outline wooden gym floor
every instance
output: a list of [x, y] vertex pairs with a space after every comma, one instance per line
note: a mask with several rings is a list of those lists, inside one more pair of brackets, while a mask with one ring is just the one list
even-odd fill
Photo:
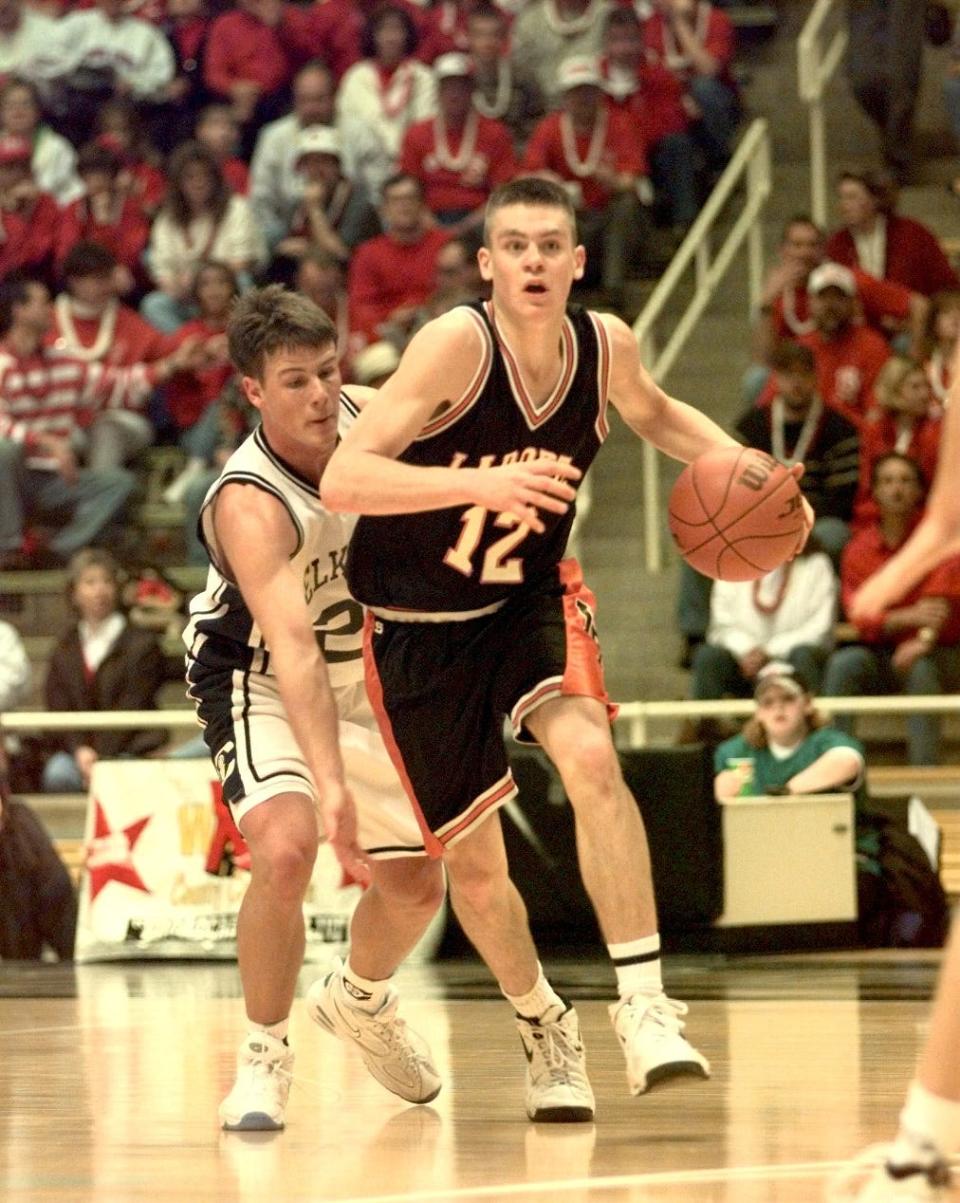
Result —
[[[230, 1135], [218, 1131], [215, 1108], [231, 1082], [234, 1051], [243, 1029], [235, 964], [167, 963], [84, 966], [0, 966], [0, 1199], [26, 1203], [127, 1203], [178, 1200], [447, 1203], [500, 1200], [534, 1203], [802, 1203], [821, 1199], [825, 1183], [842, 1161], [868, 1143], [889, 1139], [923, 1032], [938, 959], [935, 953], [835, 954], [816, 957], [670, 957], [666, 964], [670, 992], [691, 1004], [688, 1033], [713, 1062], [713, 1080], [680, 1082], [638, 1100], [629, 1097], [605, 1007], [611, 976], [601, 961], [549, 960], [552, 979], [578, 1003], [598, 1105], [595, 1125], [531, 1126], [522, 1110], [523, 1059], [507, 1004], [497, 998], [482, 967], [467, 961], [407, 969], [398, 977], [407, 1018], [428, 1037], [446, 1084], [431, 1107], [409, 1107], [377, 1086], [351, 1051], [312, 1025], [298, 1003], [291, 1027], [297, 1062], [285, 1133]], [[305, 987], [320, 971], [307, 965], [301, 984]]]

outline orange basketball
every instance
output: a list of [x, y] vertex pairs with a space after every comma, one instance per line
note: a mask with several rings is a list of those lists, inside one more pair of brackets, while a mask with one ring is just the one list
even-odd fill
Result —
[[668, 513], [669, 529], [680, 553], [695, 570], [712, 578], [729, 581], [747, 581], [759, 578], [792, 558], [804, 543], [805, 517], [799, 485], [789, 469], [768, 454], [754, 448], [726, 447], [708, 451], [686, 466], [671, 491]]

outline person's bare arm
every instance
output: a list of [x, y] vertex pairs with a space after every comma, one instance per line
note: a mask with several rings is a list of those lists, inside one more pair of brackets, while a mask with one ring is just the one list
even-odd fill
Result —
[[412, 340], [395, 373], [370, 401], [327, 465], [321, 484], [321, 499], [328, 510], [379, 515], [417, 513], [464, 504], [478, 504], [491, 511], [510, 513], [539, 533], [545, 529], [536, 510], [564, 513], [576, 493], [567, 481], [577, 481], [582, 473], [571, 465], [547, 459], [487, 468], [414, 466], [395, 460], [444, 406], [456, 401], [467, 390], [479, 368], [484, 347], [473, 319], [466, 313], [453, 311], [427, 324]]
[[342, 867], [362, 881], [367, 874], [357, 842], [355, 806], [346, 785], [339, 743], [338, 717], [326, 666], [303, 597], [302, 585], [288, 561], [297, 537], [290, 517], [282, 503], [255, 485], [227, 484], [217, 497], [212, 520], [224, 560], [271, 652], [271, 662], [288, 720], [316, 784], [324, 830]]
[[787, 784], [787, 793], [796, 794], [823, 792], [831, 789], [852, 786], [859, 780], [864, 768], [863, 758], [854, 748], [835, 747], [827, 750], [811, 764], [793, 776]]

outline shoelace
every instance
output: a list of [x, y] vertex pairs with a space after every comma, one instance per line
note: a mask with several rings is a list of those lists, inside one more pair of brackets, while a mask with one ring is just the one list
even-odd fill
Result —
[[629, 1009], [631, 1027], [638, 1026], [649, 1018], [661, 1028], [661, 1035], [680, 1035], [686, 1028], [682, 1017], [688, 1013], [688, 1005], [682, 1001], [671, 999], [664, 994], [648, 1000], [634, 996], [625, 1003], [625, 1007]]
[[565, 1084], [585, 1080], [585, 1076], [580, 1068], [581, 1046], [555, 1021], [540, 1027], [531, 1026], [531, 1031], [543, 1034], [539, 1040], [534, 1037], [539, 1058], [552, 1081]]
[[[878, 1144], [866, 1147], [849, 1164], [838, 1171], [828, 1183], [826, 1193], [827, 1203], [848, 1203], [856, 1198], [858, 1191], [864, 1184], [866, 1176], [885, 1166], [892, 1148], [891, 1144]], [[924, 1175], [932, 1187], [949, 1187], [951, 1183], [950, 1169], [938, 1160], [928, 1168], [917, 1166], [917, 1172]]]
[[376, 1027], [378, 1037], [400, 1057], [405, 1066], [419, 1067], [427, 1062], [426, 1057], [416, 1050], [407, 1036], [407, 1026], [404, 1020], [396, 1014], [399, 1000], [393, 996], [376, 1014], [363, 1013]]

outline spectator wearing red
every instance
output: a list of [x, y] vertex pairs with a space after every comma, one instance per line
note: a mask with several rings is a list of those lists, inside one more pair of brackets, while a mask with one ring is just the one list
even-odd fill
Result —
[[159, 156], [148, 135], [146, 126], [137, 107], [127, 97], [117, 96], [103, 104], [97, 114], [97, 143], [115, 152], [119, 157], [123, 173], [122, 181], [127, 191], [138, 203], [148, 217], [153, 217], [164, 200], [166, 192], [166, 181]]
[[451, 52], [438, 57], [433, 67], [437, 88], [438, 111], [435, 116], [412, 125], [405, 133], [400, 159], [400, 171], [420, 179], [427, 208], [454, 236], [482, 225], [485, 204], [494, 187], [513, 178], [517, 169], [510, 132], [502, 122], [479, 115], [473, 106], [474, 74], [471, 60], [460, 52]]
[[318, 248], [310, 248], [298, 263], [294, 285], [296, 289], [315, 303], [329, 317], [337, 332], [337, 346], [342, 375], [347, 382], [353, 379], [350, 366], [354, 349], [364, 347], [366, 340], [361, 334], [354, 341], [351, 337], [348, 318], [349, 308], [344, 267], [336, 257]]
[[60, 220], [60, 211], [53, 197], [39, 190], [32, 176], [32, 146], [24, 139], [10, 135], [0, 138], [0, 226], [2, 233], [0, 244], [0, 279], [18, 270], [41, 275], [49, 272], [52, 267]]
[[920, 468], [926, 489], [932, 482], [940, 449], [941, 421], [939, 414], [932, 414], [932, 391], [922, 363], [896, 354], [890, 358], [878, 374], [874, 388], [876, 411], [873, 419], [864, 423], [861, 433], [861, 482], [854, 510], [854, 525], [861, 526], [875, 522], [879, 515], [872, 493], [873, 466], [882, 456], [893, 451], [909, 456]]
[[[858, 426], [862, 426], [873, 406], [873, 385], [878, 373], [891, 354], [889, 345], [876, 331], [856, 322], [857, 289], [856, 280], [851, 270], [839, 264], [827, 262], [811, 272], [808, 282], [813, 329], [795, 340], [810, 349], [815, 357], [818, 391], [825, 403], [843, 413]], [[769, 404], [772, 386], [769, 381], [760, 399], [761, 404]]]
[[448, 232], [432, 227], [420, 183], [415, 177], [398, 173], [384, 183], [381, 217], [386, 233], [359, 246], [349, 267], [348, 286], [351, 343], [357, 349], [367, 342], [375, 342], [386, 336], [392, 325], [403, 335], [414, 319], [417, 309], [432, 292], [437, 253], [448, 237]]
[[870, 172], [844, 171], [838, 181], [838, 201], [843, 224], [827, 241], [826, 252], [829, 258], [852, 267], [856, 266], [876, 278], [893, 281], [928, 297], [939, 291], [960, 289], [960, 280], [950, 264], [935, 234], [922, 223], [895, 213], [896, 187], [889, 178]]
[[641, 132], [650, 163], [651, 177], [658, 195], [666, 202], [672, 224], [678, 234], [686, 232], [699, 212], [699, 196], [696, 172], [696, 145], [690, 133], [691, 122], [683, 103], [684, 91], [680, 80], [662, 65], [646, 61], [642, 27], [634, 8], [616, 7], [608, 13], [604, 33], [604, 50], [600, 63], [605, 91], [612, 104], [630, 114]]
[[185, 468], [165, 491], [164, 499], [171, 503], [181, 501], [188, 490], [206, 472], [212, 461], [221, 433], [217, 402], [233, 373], [227, 353], [226, 329], [230, 308], [239, 291], [237, 276], [227, 265], [210, 261], [201, 265], [195, 277], [194, 296], [200, 315], [182, 325], [172, 338], [176, 347], [195, 341], [204, 347], [204, 365], [172, 376], [164, 390], [166, 409], [175, 426], [179, 445], [188, 457]]
[[211, 21], [206, 0], [165, 0], [165, 12], [160, 25], [172, 47], [175, 60], [175, 73], [165, 92], [165, 102], [156, 108], [151, 117], [152, 136], [157, 148], [168, 154], [181, 142], [192, 136], [197, 115], [210, 99], [204, 79], [206, 47]]
[[598, 274], [614, 305], [619, 302], [628, 266], [641, 259], [651, 231], [647, 208], [653, 197], [642, 136], [633, 118], [604, 99], [598, 58], [577, 55], [561, 62], [557, 74], [557, 85], [562, 97], [563, 108], [545, 117], [535, 129], [524, 154], [523, 167], [528, 172], [544, 174], [567, 185], [575, 201], [580, 239], [587, 249], [587, 271], [593, 279]]
[[231, 107], [225, 104], [213, 104], [205, 107], [198, 116], [195, 131], [195, 140], [211, 151], [218, 163], [230, 190], [237, 195], [246, 196], [249, 190], [249, 167], [238, 155], [240, 136], [240, 128]]
[[120, 156], [104, 146], [89, 144], [82, 148], [78, 157], [77, 170], [84, 188], [84, 194], [62, 211], [55, 250], [56, 266], [60, 270], [69, 251], [78, 241], [93, 241], [106, 248], [114, 255], [118, 264], [118, 285], [121, 295], [127, 295], [145, 282], [141, 259], [149, 237], [149, 220], [138, 201], [129, 195], [122, 182]]
[[296, 65], [303, 57], [303, 16], [296, 7], [281, 0], [237, 0], [236, 8], [224, 12], [213, 21], [207, 38], [204, 71], [205, 84], [214, 97], [229, 102], [245, 136], [244, 152], [249, 152], [260, 126], [282, 115], [289, 106], [289, 87]]
[[518, 71], [511, 57], [509, 41], [509, 17], [502, 9], [487, 1], [476, 5], [469, 14], [467, 24], [468, 52], [474, 64], [474, 106], [480, 115], [503, 122], [511, 132], [516, 147], [522, 152], [536, 123], [545, 113], [545, 99], [531, 76], [527, 76]]
[[[945, 561], [905, 595], [902, 603], [883, 612], [878, 618], [856, 623], [860, 643], [837, 649], [828, 660], [824, 677], [823, 696], [862, 696], [880, 694], [935, 695], [960, 690], [960, 557]], [[878, 514], [876, 522], [857, 531], [846, 547], [841, 565], [841, 598], [845, 610], [862, 584], [888, 561], [908, 537], [922, 515], [925, 486], [917, 462], [898, 452], [889, 452], [874, 463], [871, 483]], [[908, 757], [910, 764], [937, 764], [940, 760], [940, 720], [936, 714], [911, 713], [907, 707]], [[848, 734], [852, 733], [853, 717], [836, 713], [835, 724]]]
[[33, 84], [15, 77], [7, 80], [0, 91], [0, 135], [25, 138], [32, 147], [32, 175], [39, 189], [53, 196], [58, 205], [62, 206], [75, 199], [82, 191], [82, 185], [76, 173], [76, 152], [69, 142], [42, 120], [42, 109], [38, 91]]
[[[469, 53], [469, 37], [468, 32], [469, 18], [484, 0], [439, 0], [426, 9], [423, 18], [423, 30], [419, 54], [425, 62], [435, 64], [439, 57], [454, 52]], [[505, 19], [510, 20], [504, 13]]]
[[694, 133], [700, 143], [711, 171], [721, 171], [729, 159], [741, 109], [738, 91], [731, 70], [735, 49], [735, 29], [728, 15], [705, 0], [653, 0], [653, 11], [644, 28], [648, 61], [672, 72], [684, 87], [688, 111], [694, 119]]
[[[311, 6], [305, 13], [306, 27], [305, 38], [308, 54], [319, 58], [328, 64], [338, 82], [344, 77], [349, 68], [368, 56], [368, 50], [364, 48], [365, 34], [370, 20], [381, 5], [382, 0], [327, 0]], [[403, 9], [411, 19], [419, 35], [425, 19], [423, 8], [406, 0], [391, 0], [391, 6]]]
[[960, 291], [948, 291], [936, 294], [931, 300], [923, 344], [922, 356], [932, 393], [932, 404], [937, 413], [942, 413], [946, 405], [960, 334]]

